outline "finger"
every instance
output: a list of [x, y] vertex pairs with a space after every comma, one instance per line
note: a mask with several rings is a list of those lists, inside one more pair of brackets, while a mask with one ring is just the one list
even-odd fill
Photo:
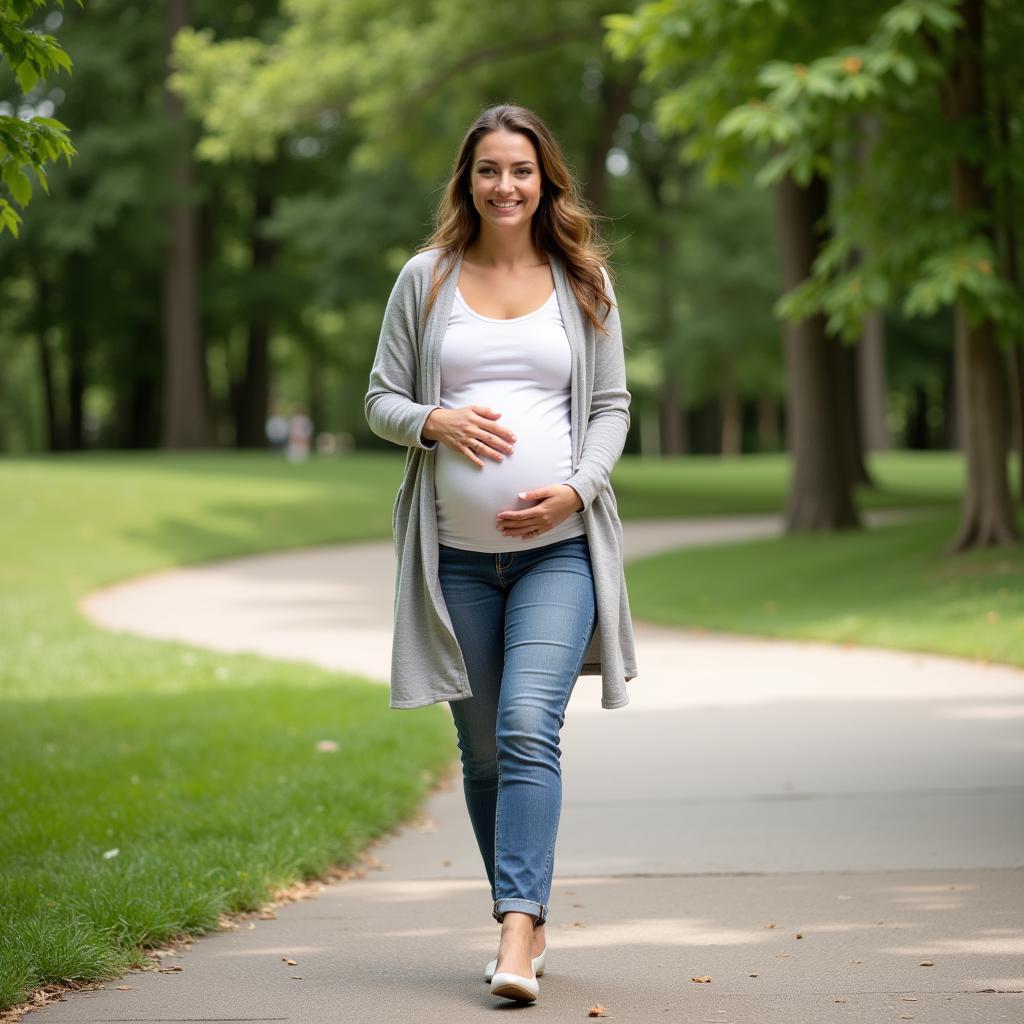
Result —
[[493, 422], [502, 415], [484, 406], [469, 406], [478, 416], [483, 417], [487, 421], [475, 424], [480, 429], [504, 440], [516, 441], [516, 436], [511, 429]]
[[527, 539], [531, 539], [540, 535], [544, 532], [544, 528], [540, 526], [532, 527], [534, 528], [512, 531], [505, 531], [504, 535], [508, 537], [517, 537]]
[[465, 450], [471, 459], [482, 468], [484, 464], [481, 460], [480, 456], [486, 456], [498, 462], [502, 462], [502, 456], [481, 439], [477, 438], [469, 441], [465, 446]]
[[515, 434], [507, 428], [501, 427], [489, 420], [472, 424], [481, 431], [487, 442], [511, 451], [510, 443], [517, 439]]
[[543, 522], [536, 520], [529, 520], [527, 521], [517, 521], [513, 522], [503, 521], [499, 524], [499, 528], [508, 533], [527, 532], [536, 529], [540, 529], [544, 528]]
[[530, 535], [535, 535], [533, 531], [540, 531], [540, 527], [527, 528], [511, 530], [507, 529], [500, 531], [503, 536], [510, 537], [520, 537]]
[[[491, 433], [487, 438], [486, 443], [508, 454], [512, 454], [514, 450], [513, 446], [504, 436]], [[514, 440], [514, 434], [511, 439]]]
[[482, 440], [476, 448], [476, 454], [486, 456], [498, 462], [503, 461], [503, 456], [493, 447], [490, 438], [486, 440]]

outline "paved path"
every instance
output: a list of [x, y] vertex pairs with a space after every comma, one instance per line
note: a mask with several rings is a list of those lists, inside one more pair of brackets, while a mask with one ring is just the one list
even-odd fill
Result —
[[[531, 1020], [580, 1020], [599, 1002], [612, 1020], [812, 1024], [835, 1021], [1010, 1022], [1024, 1019], [1024, 672], [949, 658], [675, 630], [637, 623], [638, 668], [627, 709], [600, 709], [597, 677], [580, 677], [563, 729], [564, 800], [551, 905], [549, 966]], [[32, 1014], [41, 1021], [188, 1020], [474, 1021], [514, 1005], [491, 997], [479, 971], [495, 951], [498, 932], [455, 774], [415, 819], [372, 850], [383, 866], [362, 879], [326, 885], [316, 898], [282, 908], [275, 920], [204, 938], [178, 957], [182, 973], [133, 975]], [[109, 588], [84, 601], [84, 612], [104, 626], [231, 651], [244, 650], [387, 678], [392, 568], [390, 542], [274, 554], [171, 572]], [[627, 559], [683, 546], [777, 534], [775, 517], [623, 524]]]

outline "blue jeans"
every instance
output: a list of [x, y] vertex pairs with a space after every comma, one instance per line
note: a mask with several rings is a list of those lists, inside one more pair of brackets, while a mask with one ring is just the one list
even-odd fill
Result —
[[466, 804], [491, 888], [493, 917], [500, 922], [508, 910], [534, 915], [535, 927], [545, 922], [552, 881], [554, 851], [562, 800], [559, 736], [567, 705], [596, 625], [596, 603], [587, 538], [582, 536], [519, 552], [485, 553], [439, 545], [439, 582], [467, 668], [474, 697], [450, 702], [460, 751]]

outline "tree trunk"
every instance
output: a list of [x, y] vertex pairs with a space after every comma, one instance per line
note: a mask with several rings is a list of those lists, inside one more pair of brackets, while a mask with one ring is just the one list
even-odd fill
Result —
[[68, 421], [66, 438], [68, 449], [75, 451], [83, 450], [85, 446], [84, 423], [84, 395], [86, 387], [89, 317], [89, 290], [88, 271], [84, 255], [76, 251], [68, 258], [67, 269], [68, 280], [65, 289], [65, 327], [67, 339], [68, 371], [66, 380]]
[[[169, 212], [171, 241], [166, 263], [164, 304], [165, 360], [163, 444], [169, 448], [211, 447], [213, 442], [209, 410], [198, 304], [195, 209], [191, 192], [193, 180], [187, 125], [181, 100], [164, 85], [164, 108], [179, 139], [172, 175], [176, 195]], [[166, 53], [169, 57], [171, 43], [177, 31], [189, 23], [189, 0], [167, 0]]]
[[689, 442], [686, 417], [682, 396], [681, 373], [677, 368], [671, 366], [666, 369], [660, 397], [661, 419], [661, 442], [660, 447], [663, 454], [672, 455], [680, 455], [687, 454], [689, 450]]
[[[588, 150], [586, 161], [586, 176], [584, 184], [584, 196], [594, 212], [600, 214], [605, 210], [607, 190], [607, 156], [613, 142], [613, 136], [623, 114], [630, 109], [632, 92], [637, 79], [638, 67], [633, 62], [622, 66], [605, 62], [601, 84], [601, 107], [595, 136]], [[615, 78], [609, 75], [609, 71], [614, 72]]]
[[722, 369], [719, 392], [719, 398], [721, 414], [721, 437], [720, 442], [722, 457], [736, 457], [742, 453], [742, 412], [741, 401], [735, 383], [735, 361], [730, 357]]
[[[265, 448], [267, 444], [265, 427], [269, 403], [270, 376], [269, 359], [270, 328], [267, 318], [267, 305], [259, 302], [254, 308], [256, 315], [249, 325], [246, 365], [237, 405], [236, 445], [240, 448]], [[262, 189], [257, 189], [254, 199], [253, 221], [250, 234], [251, 264], [252, 270], [257, 277], [266, 277], [273, 263], [276, 246], [261, 234], [262, 225], [271, 215], [273, 207], [273, 196]]]
[[[1011, 500], [1007, 472], [1007, 400], [1003, 370], [1005, 365], [996, 342], [995, 325], [991, 318], [970, 324], [963, 301], [956, 306], [956, 342], [961, 352], [960, 366], [965, 372], [964, 436], [967, 467], [967, 483], [960, 526], [948, 549], [952, 551], [1016, 543], [1021, 541]], [[976, 137], [985, 133], [986, 113], [982, 56], [984, 51], [983, 0], [962, 0], [959, 8], [964, 26], [956, 31], [956, 60], [942, 84], [944, 111], [957, 134], [973, 126]], [[994, 244], [994, 197], [984, 175], [984, 147], [972, 147], [972, 153], [955, 157], [951, 169], [953, 209], [962, 220], [972, 222], [981, 218]]]
[[763, 395], [757, 399], [757, 422], [758, 452], [769, 452], [777, 450], [780, 446], [780, 432], [777, 400], [773, 396]]
[[832, 376], [834, 385], [841, 450], [844, 468], [851, 486], [875, 486], [865, 465], [863, 447], [859, 424], [855, 347], [843, 343], [837, 337], [825, 336], [833, 365]]
[[[856, 383], [858, 427], [864, 451], [888, 450], [891, 444], [886, 420], [887, 402], [887, 390], [885, 366], [885, 324], [883, 310], [873, 310], [866, 318], [863, 332], [856, 349]], [[859, 174], [865, 178], [870, 172], [871, 158], [880, 134], [878, 117], [871, 115], [861, 115], [854, 120], [858, 127], [857, 154]], [[859, 263], [862, 255], [858, 253], [855, 258]]]
[[694, 454], [706, 454], [721, 455], [720, 447], [722, 430], [720, 405], [716, 398], [707, 398], [690, 411], [692, 422], [690, 427], [691, 449]]
[[874, 310], [866, 319], [863, 333], [856, 347], [857, 361], [857, 388], [859, 412], [859, 422], [865, 449], [869, 451], [885, 451], [891, 449], [891, 440], [886, 420], [887, 406], [887, 390], [885, 360], [885, 335], [884, 316], [881, 310]]
[[674, 300], [676, 291], [674, 277], [676, 253], [676, 232], [670, 220], [670, 205], [665, 194], [665, 175], [668, 164], [664, 159], [651, 160], [638, 156], [635, 163], [647, 188], [650, 199], [657, 213], [657, 224], [655, 242], [657, 257], [656, 264], [657, 282], [655, 323], [662, 339], [662, 350], [667, 353], [664, 378], [660, 395], [661, 423], [660, 451], [666, 455], [680, 455], [689, 452], [689, 442], [684, 403], [682, 374], [675, 363], [671, 342], [675, 332]]
[[37, 262], [34, 268], [36, 291], [36, 306], [35, 310], [37, 347], [39, 358], [39, 366], [43, 391], [45, 420], [46, 424], [47, 450], [53, 452], [62, 450], [65, 446], [57, 406], [57, 399], [54, 381], [52, 355], [47, 337], [51, 324], [51, 295], [50, 284]]
[[[795, 323], [786, 321], [782, 330], [787, 368], [787, 442], [793, 462], [793, 477], [785, 513], [786, 531], [833, 531], [860, 527], [849, 474], [844, 465], [835, 380], [826, 332], [824, 317], [820, 314]], [[798, 186], [788, 174], [780, 182], [777, 191], [778, 231], [783, 290], [788, 291], [809, 277], [812, 264], [824, 240], [821, 227], [828, 212], [828, 187], [823, 179], [816, 175], [806, 187]]]
[[913, 400], [907, 417], [904, 442], [906, 449], [918, 451], [930, 448], [929, 439], [929, 429], [927, 420], [928, 402], [927, 392], [919, 382], [912, 387]]
[[1020, 342], [1012, 346], [1008, 355], [1014, 416], [1013, 421], [1013, 434], [1017, 457], [1019, 498], [1020, 502], [1024, 504], [1024, 347]]
[[[1014, 440], [1013, 445], [1017, 455], [1019, 500], [1024, 504], [1024, 344], [1019, 338], [1017, 343], [1011, 346], [1008, 354], [1013, 418], [1012, 436]], [[1016, 288], [1020, 288], [1020, 278], [1017, 235], [1015, 224], [1015, 197], [1013, 176], [1007, 164], [1003, 177], [1003, 207], [1000, 219], [1002, 227], [1002, 250], [1005, 278]], [[1008, 96], [1005, 84], [999, 96], [997, 115], [998, 139], [1003, 155], [1012, 152], [1013, 139], [1011, 134]]]

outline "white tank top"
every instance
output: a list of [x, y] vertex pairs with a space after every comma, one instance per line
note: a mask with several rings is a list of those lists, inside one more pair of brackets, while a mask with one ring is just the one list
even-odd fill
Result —
[[447, 546], [482, 552], [507, 552], [540, 547], [586, 533], [582, 518], [577, 510], [553, 529], [533, 538], [502, 535], [496, 522], [497, 512], [525, 510], [539, 502], [519, 499], [517, 492], [563, 482], [572, 475], [570, 420], [571, 384], [571, 351], [554, 290], [544, 305], [529, 314], [511, 319], [488, 318], [471, 309], [457, 288], [441, 351], [441, 406], [447, 409], [479, 404], [503, 414], [494, 422], [511, 430], [517, 436], [513, 453], [499, 462], [481, 454], [482, 468], [443, 444], [436, 447], [434, 465], [438, 539]]

